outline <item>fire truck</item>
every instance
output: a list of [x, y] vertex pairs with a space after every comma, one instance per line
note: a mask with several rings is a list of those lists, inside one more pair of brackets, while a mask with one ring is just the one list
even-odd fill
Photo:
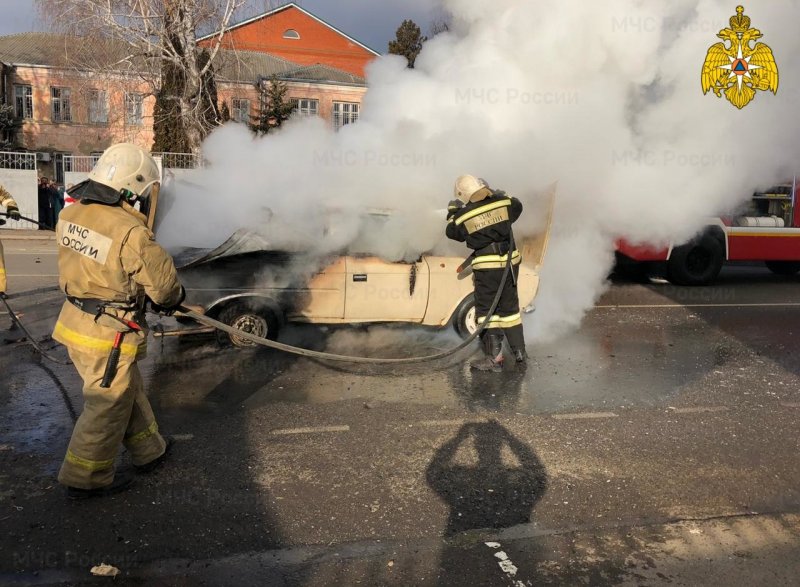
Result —
[[649, 245], [636, 245], [623, 240], [616, 241], [617, 267], [635, 268], [639, 273], [662, 275], [674, 284], [694, 286], [710, 284], [715, 281], [725, 261], [762, 261], [770, 271], [779, 275], [790, 276], [800, 272], [800, 204], [798, 200], [800, 189], [796, 176], [793, 181], [774, 186], [764, 192], [756, 192], [745, 208], [737, 215], [712, 219], [690, 242], [675, 246], [661, 247]]

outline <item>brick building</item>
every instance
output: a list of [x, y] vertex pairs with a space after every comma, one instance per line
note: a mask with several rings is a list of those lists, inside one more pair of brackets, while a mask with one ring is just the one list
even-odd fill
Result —
[[[289, 3], [229, 27], [223, 37], [223, 48], [266, 53], [286, 59], [294, 63], [305, 65], [323, 64], [362, 77], [367, 64], [380, 54], [319, 18], [294, 3]], [[201, 45], [209, 43], [211, 39], [220, 33], [214, 33], [200, 40]]]
[[[0, 38], [0, 99], [13, 107], [20, 126], [15, 138], [15, 150], [37, 151], [39, 172], [63, 183], [64, 163], [68, 155], [89, 155], [99, 153], [115, 142], [130, 141], [149, 149], [153, 142], [154, 89], [134, 70], [121, 70], [114, 65], [125, 61], [124, 48], [115, 44], [50, 33], [21, 33]], [[358, 120], [361, 102], [366, 89], [366, 80], [354, 71], [363, 71], [363, 65], [377, 54], [292, 4], [232, 27], [243, 38], [255, 38], [252, 28], [298, 26], [303, 47], [293, 53], [275, 45], [276, 52], [265, 52], [271, 41], [262, 45], [227, 43], [228, 49], [220, 50], [214, 63], [220, 108], [226, 102], [234, 121], [248, 123], [258, 116], [261, 106], [262, 89], [272, 75], [285, 83], [298, 115], [323, 117], [335, 129]], [[141, 63], [137, 65], [143, 72], [149, 65]]]

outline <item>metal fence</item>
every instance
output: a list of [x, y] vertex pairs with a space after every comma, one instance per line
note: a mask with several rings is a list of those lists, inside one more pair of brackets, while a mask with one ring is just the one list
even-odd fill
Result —
[[64, 157], [64, 172], [83, 173], [89, 173], [93, 168], [100, 156], [100, 155], [79, 156], [73, 155], [68, 155]]
[[36, 159], [36, 153], [14, 152], [0, 152], [0, 169], [25, 170], [37, 170]]
[[194, 154], [190, 153], [182, 153], [163, 152], [159, 153], [151, 153], [155, 157], [160, 157], [162, 161], [162, 167], [169, 169], [193, 169], [204, 166], [204, 163], [201, 158]]

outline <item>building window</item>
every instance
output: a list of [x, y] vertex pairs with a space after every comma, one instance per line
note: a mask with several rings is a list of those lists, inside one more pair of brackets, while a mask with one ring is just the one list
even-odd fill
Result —
[[300, 35], [296, 30], [292, 29], [289, 29], [284, 32], [283, 37], [283, 38], [296, 40], [300, 39]]
[[70, 88], [56, 87], [51, 87], [52, 111], [52, 121], [57, 123], [64, 122], [72, 122], [71, 109], [71, 92]]
[[32, 86], [15, 85], [14, 87], [15, 105], [15, 115], [17, 119], [33, 119], [33, 113]]
[[301, 116], [318, 116], [319, 101], [315, 99], [299, 99], [293, 98], [291, 101], [293, 107], [293, 111]]
[[250, 100], [246, 99], [232, 98], [231, 102], [232, 106], [231, 117], [233, 121], [246, 124], [250, 124]]
[[359, 115], [359, 103], [339, 102], [333, 102], [333, 118], [334, 128], [338, 130], [345, 125], [357, 122]]
[[136, 126], [141, 126], [143, 122], [143, 95], [135, 93], [125, 93], [126, 124]]
[[93, 89], [89, 91], [89, 122], [95, 124], [108, 124], [108, 116], [107, 93], [103, 90]]

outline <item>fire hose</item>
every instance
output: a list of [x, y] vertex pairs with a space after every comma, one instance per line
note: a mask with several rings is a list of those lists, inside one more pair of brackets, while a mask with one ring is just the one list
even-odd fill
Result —
[[[55, 231], [54, 227], [49, 226], [49, 225], [28, 217], [20, 215], [18, 220], [29, 222], [37, 225], [40, 227], [50, 231]], [[11, 215], [8, 213], [0, 213], [0, 216], [3, 216], [11, 219]]]
[[[361, 364], [390, 365], [410, 364], [428, 362], [444, 359], [459, 352], [471, 344], [486, 328], [489, 322], [485, 320], [474, 332], [459, 345], [449, 350], [426, 356], [405, 358], [378, 358], [349, 356], [310, 350], [273, 341], [233, 327], [223, 323], [185, 307], [181, 306], [179, 311], [186, 316], [200, 323], [239, 338], [247, 340], [255, 344], [296, 355], [321, 360]], [[512, 246], [508, 253], [508, 257], [501, 281], [487, 316], [494, 316], [508, 278], [512, 274], [513, 240]]]
[[13, 323], [24, 333], [27, 338], [27, 342], [44, 358], [52, 362], [63, 365], [70, 365], [73, 363], [68, 360], [62, 360], [46, 352], [25, 327], [8, 303], [5, 295], [0, 295], [0, 299], [5, 307]]

